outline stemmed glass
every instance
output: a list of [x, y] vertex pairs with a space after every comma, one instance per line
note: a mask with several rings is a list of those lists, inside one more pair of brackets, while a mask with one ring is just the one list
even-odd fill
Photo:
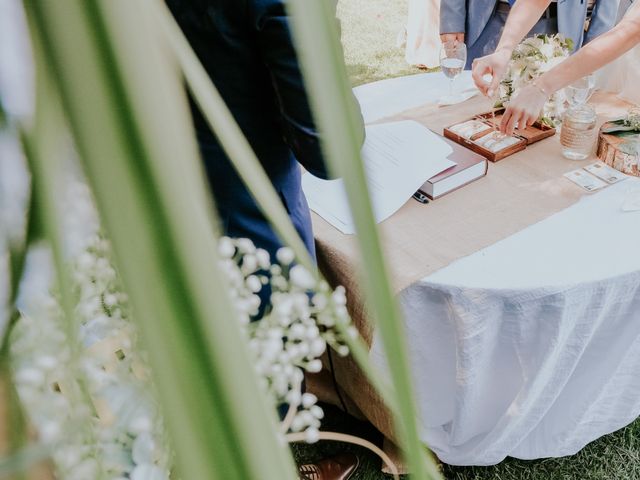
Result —
[[466, 65], [467, 53], [466, 45], [462, 42], [454, 41], [449, 41], [442, 44], [440, 51], [440, 64], [442, 71], [446, 77], [450, 79], [449, 92], [447, 100], [450, 101], [454, 98], [453, 89], [455, 78], [460, 75]]
[[586, 104], [590, 98], [594, 91], [595, 85], [595, 77], [592, 75], [588, 75], [574, 82], [565, 88], [565, 94], [571, 107]]

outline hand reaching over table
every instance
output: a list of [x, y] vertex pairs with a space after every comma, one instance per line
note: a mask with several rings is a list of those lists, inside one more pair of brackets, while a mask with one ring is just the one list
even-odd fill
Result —
[[[539, 77], [530, 85], [523, 88], [511, 101], [507, 107], [499, 129], [504, 133], [511, 134], [516, 125], [524, 128], [537, 120], [541, 114], [544, 104], [551, 94], [590, 74], [621, 56], [633, 48], [640, 48], [640, 2], [636, 2], [628, 11], [624, 18], [613, 28], [587, 44], [576, 53]], [[530, 16], [536, 13], [542, 13], [543, 9], [549, 4], [549, 0], [539, 0], [516, 3], [507, 21], [497, 50], [493, 54], [477, 59], [473, 66], [473, 78], [478, 88], [486, 95], [491, 96], [497, 88], [506, 70], [513, 47], [526, 33], [531, 26]], [[488, 84], [483, 78], [488, 74], [494, 76]]]
[[[511, 56], [511, 50], [506, 48], [501, 48], [492, 54], [473, 60], [472, 71], [472, 77], [476, 86], [482, 94], [489, 97], [493, 97], [507, 69]], [[486, 79], [487, 77], [492, 77], [488, 82]]]
[[538, 120], [549, 97], [542, 87], [540, 87], [534, 82], [521, 89], [507, 107], [500, 124], [500, 131], [511, 136], [516, 128], [525, 128], [532, 125]]

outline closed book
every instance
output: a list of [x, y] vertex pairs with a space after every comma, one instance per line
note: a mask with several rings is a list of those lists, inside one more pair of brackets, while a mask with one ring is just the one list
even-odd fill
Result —
[[445, 139], [452, 147], [453, 151], [447, 158], [457, 164], [426, 181], [423, 185], [421, 189], [429, 198], [433, 200], [464, 186], [486, 175], [488, 168], [488, 162], [485, 157], [466, 148], [446, 138]]

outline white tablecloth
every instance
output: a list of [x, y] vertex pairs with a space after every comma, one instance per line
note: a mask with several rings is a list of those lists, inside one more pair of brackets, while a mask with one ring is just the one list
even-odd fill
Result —
[[[640, 179], [630, 179], [585, 198], [575, 205], [492, 246], [460, 260], [405, 289], [400, 295], [408, 336], [408, 341], [424, 439], [444, 463], [460, 465], [491, 465], [509, 456], [527, 459], [571, 455], [593, 440], [624, 426], [640, 415], [640, 212], [621, 212], [621, 206], [629, 190], [640, 190]], [[441, 74], [428, 74], [380, 82], [356, 88], [367, 122], [425, 103], [447, 88]], [[374, 363], [385, 371], [382, 344], [376, 335], [371, 353]]]

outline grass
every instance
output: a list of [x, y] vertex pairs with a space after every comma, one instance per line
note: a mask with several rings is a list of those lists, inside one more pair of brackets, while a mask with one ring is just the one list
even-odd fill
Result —
[[407, 65], [404, 56], [404, 49], [396, 45], [398, 34], [405, 28], [408, 6], [408, 0], [339, 0], [338, 5], [338, 16], [341, 22], [342, 30], [342, 36], [348, 72], [354, 86], [382, 79], [413, 74], [422, 72], [417, 68]]
[[[509, 458], [494, 467], [455, 467], [443, 465], [443, 475], [448, 480], [640, 480], [640, 420], [627, 427], [597, 440], [574, 456], [532, 461], [523, 461]], [[382, 79], [419, 73], [419, 69], [406, 65], [403, 49], [396, 46], [397, 35], [405, 25], [408, 0], [339, 0], [338, 13], [342, 26], [342, 36], [349, 75], [354, 86]], [[351, 480], [385, 480], [389, 478], [380, 472], [380, 461], [375, 455], [359, 447], [332, 442], [321, 442], [314, 445], [294, 445], [295, 456], [299, 463], [313, 462], [339, 452], [346, 451], [357, 453], [361, 459], [361, 466]], [[380, 445], [382, 436], [370, 424], [356, 420], [335, 407], [325, 406], [326, 417], [323, 423], [323, 429], [355, 434]]]
[[[603, 437], [588, 445], [576, 455], [570, 457], [525, 461], [509, 458], [498, 465], [490, 467], [456, 467], [443, 465], [443, 476], [449, 480], [640, 480], [640, 421], [636, 421], [627, 427], [612, 434]], [[295, 459], [300, 463], [314, 462], [341, 452], [352, 452], [360, 457], [361, 465], [351, 480], [388, 480], [392, 478], [380, 472], [381, 463], [376, 455], [360, 447], [333, 442], [322, 442], [313, 445], [299, 444], [294, 446]], [[361, 422], [333, 406], [323, 405], [326, 416], [323, 422], [323, 430], [348, 433], [362, 437], [380, 445], [382, 441], [381, 434], [372, 426], [366, 422]]]

